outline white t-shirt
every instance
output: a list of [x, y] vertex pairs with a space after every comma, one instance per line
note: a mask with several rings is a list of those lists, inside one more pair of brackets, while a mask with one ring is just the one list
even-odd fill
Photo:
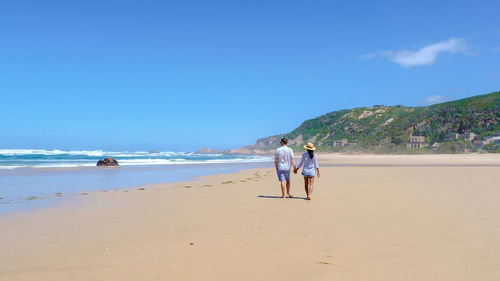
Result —
[[292, 160], [294, 156], [293, 154], [293, 150], [285, 145], [286, 146], [282, 146], [276, 150], [275, 155], [275, 157], [278, 161], [278, 170], [287, 171], [291, 170], [292, 164]]

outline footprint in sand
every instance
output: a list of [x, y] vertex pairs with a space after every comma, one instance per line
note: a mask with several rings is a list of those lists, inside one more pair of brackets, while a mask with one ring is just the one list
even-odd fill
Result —
[[341, 266], [328, 262], [322, 261], [317, 262], [320, 264], [327, 265], [329, 265], [340, 268]]

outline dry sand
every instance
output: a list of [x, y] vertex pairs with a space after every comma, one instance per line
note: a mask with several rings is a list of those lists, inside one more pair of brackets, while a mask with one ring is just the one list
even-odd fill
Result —
[[320, 157], [321, 172], [311, 201], [304, 200], [303, 179], [299, 176], [293, 176], [292, 191], [298, 198], [285, 200], [276, 198], [280, 191], [273, 169], [248, 170], [233, 174], [212, 176], [193, 182], [149, 186], [143, 190], [135, 189], [104, 192], [95, 192], [65, 200], [64, 204], [40, 210], [0, 216], [0, 280], [10, 281], [71, 280], [298, 280], [393, 280], [397, 281], [430, 280], [499, 281], [500, 275], [500, 155], [435, 156], [356, 156], [328, 155]]

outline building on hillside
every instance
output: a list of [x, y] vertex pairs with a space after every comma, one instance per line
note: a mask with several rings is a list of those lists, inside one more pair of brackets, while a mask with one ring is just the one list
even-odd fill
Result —
[[464, 133], [463, 134], [453, 133], [450, 134], [450, 140], [458, 140], [460, 139], [470, 141], [472, 142], [476, 137], [477, 135], [474, 133], [468, 131]]
[[408, 140], [407, 147], [410, 148], [420, 148], [424, 146], [425, 142], [425, 137], [423, 136], [410, 136]]
[[476, 134], [471, 132], [465, 132], [464, 134], [460, 134], [459, 138], [469, 141], [471, 141], [471, 142], [476, 138]]
[[347, 139], [343, 139], [341, 140], [334, 140], [333, 142], [333, 146], [336, 147], [341, 147], [348, 146], [349, 144]]
[[499, 145], [500, 145], [500, 136], [496, 136], [491, 138], [490, 138], [485, 141], [488, 141], [489, 143], [493, 143]]
[[474, 146], [478, 147], [479, 148], [484, 146], [485, 145], [490, 143], [490, 140], [488, 139], [481, 141], [474, 141], [472, 142]]

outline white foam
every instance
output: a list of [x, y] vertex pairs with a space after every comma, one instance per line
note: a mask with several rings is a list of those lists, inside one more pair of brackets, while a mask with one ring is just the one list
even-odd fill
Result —
[[[267, 157], [260, 157], [258, 158], [245, 158], [223, 159], [201, 160], [195, 161], [191, 161], [184, 159], [121, 159], [118, 163], [122, 166], [137, 166], [160, 165], [180, 165], [203, 164], [220, 164], [243, 163], [251, 163], [268, 162], [272, 160], [271, 158]], [[35, 165], [26, 165], [0, 166], [0, 169], [32, 168], [63, 168], [86, 167], [92, 167], [97, 165], [93, 162], [88, 162], [86, 163], [50, 163]], [[71, 162], [66, 160], [65, 160], [65, 162]]]
[[222, 156], [222, 154], [197, 154], [190, 152], [173, 152], [169, 151], [159, 152], [152, 153], [144, 151], [138, 151], [134, 152], [126, 151], [114, 151], [92, 150], [62, 150], [56, 149], [52, 150], [34, 149], [0, 149], [0, 155], [7, 156], [37, 155], [80, 155], [100, 157], [106, 156], [113, 157], [128, 157], [161, 156], [171, 157], [174, 156], [188, 156], [213, 157]]
[[185, 165], [192, 164], [218, 164], [241, 163], [250, 163], [267, 162], [273, 159], [269, 157], [251, 157], [249, 158], [244, 158], [224, 159], [198, 160], [191, 161], [184, 159], [123, 159], [119, 161], [119, 164], [124, 166], [153, 165], [170, 165], [181, 164]]
[[[242, 156], [238, 158], [230, 158], [222, 154], [200, 154], [189, 152], [172, 152], [168, 151], [153, 153], [142, 151], [131, 152], [129, 151], [123, 151], [119, 152], [115, 151], [89, 150], [62, 150], [56, 149], [52, 150], [32, 149], [0, 149], [0, 156], [17, 156], [15, 160], [11, 159], [4, 160], [0, 160], [0, 169], [9, 169], [33, 167], [36, 168], [55, 168], [96, 166], [96, 158], [107, 157], [116, 157], [120, 165], [129, 166], [152, 165], [193, 164], [216, 163], [237, 163], [260, 162], [272, 161], [270, 157], [255, 156]], [[51, 156], [58, 156], [59, 159], [51, 159]], [[31, 155], [43, 155], [38, 158]], [[5, 161], [13, 163], [10, 165], [5, 163]], [[23, 155], [30, 156], [23, 159]], [[69, 155], [72, 157], [66, 157], [63, 155]], [[195, 160], [189, 160], [193, 158], [198, 158]]]
[[76, 155], [99, 156], [103, 156], [104, 152], [102, 150], [86, 151], [88, 150], [77, 151], [79, 150], [71, 151], [67, 151], [55, 149], [53, 150], [48, 150], [26, 149], [0, 149], [0, 155], [9, 156], [32, 155], [60, 155], [65, 154], [72, 155]]
[[21, 167], [19, 166], [0, 166], [0, 170], [4, 169], [9, 170]]
[[85, 167], [89, 167], [96, 166], [96, 164], [94, 163], [88, 163], [70, 164], [63, 163], [59, 164], [46, 164], [31, 166], [27, 166], [25, 167], [32, 168], [66, 168]]

